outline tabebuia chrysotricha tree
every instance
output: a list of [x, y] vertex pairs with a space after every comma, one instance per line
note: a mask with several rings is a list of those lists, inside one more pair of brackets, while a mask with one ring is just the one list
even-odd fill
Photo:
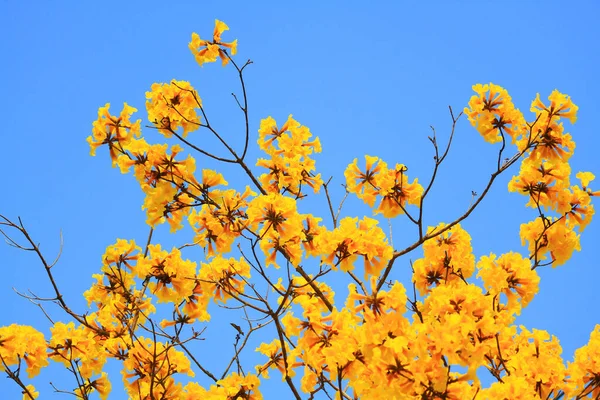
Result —
[[[515, 319], [539, 291], [539, 269], [563, 265], [580, 246], [580, 236], [594, 215], [592, 172], [577, 172], [574, 179], [569, 163], [576, 144], [564, 124], [575, 124], [578, 108], [567, 95], [554, 90], [545, 101], [537, 94], [527, 117], [515, 106], [506, 90], [495, 84], [477, 84], [465, 110], [458, 114], [450, 108], [451, 130], [443, 144], [434, 133], [429, 137], [434, 153], [431, 175], [420, 179], [409, 175], [407, 166], [369, 155], [345, 167], [343, 190], [337, 191], [322, 177], [313, 157], [322, 150], [320, 140], [292, 116], [278, 122], [268, 115], [261, 120], [257, 135], [252, 130], [244, 74], [251, 63], [235, 61], [237, 41], [225, 42], [221, 37], [228, 25], [217, 20], [211, 41], [193, 33], [189, 48], [199, 65], [218, 62], [235, 72], [241, 88], [233, 97], [243, 125], [239, 143], [229, 143], [211, 121], [198, 91], [187, 81], [154, 82], [146, 94], [147, 123], [133, 117], [137, 109], [125, 103], [121, 111], [113, 112], [108, 104], [100, 108], [88, 140], [92, 155], [107, 151], [113, 166], [134, 177], [143, 192], [149, 234], [144, 243], [118, 238], [99, 259], [101, 266], [85, 296], [89, 309], [77, 311], [65, 302], [48, 260], [21, 221], [2, 217], [2, 232], [10, 244], [38, 254], [54, 297], [29, 299], [57, 304], [63, 311], [60, 321], [53, 319], [48, 333], [17, 324], [0, 328], [0, 362], [5, 375], [22, 388], [24, 400], [37, 398], [34, 377], [51, 363], [62, 364], [72, 375], [73, 388], [54, 387], [82, 399], [108, 397], [114, 385], [123, 385], [130, 399], [262, 399], [261, 386], [268, 378], [279, 382], [278, 398], [395, 399], [545, 399], [599, 398], [600, 394], [600, 325], [596, 326], [587, 345], [577, 350], [573, 362], [564, 363], [558, 339], [547, 332], [515, 325]], [[437, 206], [427, 199], [450, 149], [456, 126], [463, 114], [485, 140], [497, 148], [488, 182], [464, 213], [432, 227], [424, 224], [424, 209]], [[470, 235], [460, 224], [482, 203], [498, 176], [513, 172], [507, 191], [522, 195], [532, 217], [518, 231], [524, 247], [521, 251], [474, 256]], [[222, 357], [206, 357], [198, 343], [212, 327], [211, 315], [235, 312], [236, 318], [219, 341], [201, 344], [218, 350]], [[415, 233], [410, 246], [395, 250], [381, 222], [399, 219]], [[218, 169], [225, 163], [238, 168], [249, 185], [232, 188]], [[363, 216], [347, 215], [342, 205], [347, 196], [356, 196], [373, 211]], [[153, 231], [164, 228], [166, 223], [181, 245], [169, 249], [153, 241]], [[142, 135], [142, 125], [164, 134], [165, 144], [147, 142]], [[216, 139], [223, 150], [220, 154], [205, 149], [199, 131]], [[412, 268], [412, 281], [402, 283], [393, 278], [399, 268]], [[248, 149], [255, 141], [263, 155], [255, 162], [248, 159]], [[110, 375], [105, 371], [108, 360], [118, 362], [122, 377]], [[322, 198], [323, 208], [304, 211], [308, 198]], [[482, 373], [488, 374], [490, 384], [482, 384]]]

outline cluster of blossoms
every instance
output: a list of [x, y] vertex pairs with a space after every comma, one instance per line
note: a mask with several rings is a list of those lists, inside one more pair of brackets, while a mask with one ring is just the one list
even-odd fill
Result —
[[[588, 344], [577, 351], [573, 362], [564, 365], [558, 340], [546, 332], [514, 326], [515, 319], [539, 291], [538, 269], [547, 258], [553, 266], [562, 264], [580, 247], [579, 236], [595, 214], [590, 198], [600, 195], [588, 186], [595, 177], [589, 172], [577, 173], [580, 185], [570, 185], [570, 160], [575, 144], [560, 120], [575, 122], [577, 109], [568, 96], [553, 91], [546, 105], [537, 97], [532, 104], [535, 121], [527, 122], [505, 89], [493, 84], [477, 85], [465, 113], [487, 142], [507, 144], [507, 134], [523, 159], [519, 174], [509, 182], [509, 190], [529, 196], [527, 205], [539, 211], [538, 218], [521, 226], [520, 235], [529, 252], [527, 256], [514, 252], [481, 256], [476, 262], [469, 233], [457, 221], [423, 229], [420, 218], [411, 217], [407, 207], [422, 207], [427, 191], [415, 179], [410, 181], [403, 163], [391, 168], [379, 157], [368, 156], [363, 170], [356, 159], [345, 169], [345, 189], [371, 207], [375, 217], [392, 218], [405, 215], [420, 228], [417, 244], [403, 252], [395, 251], [376, 218], [345, 217], [338, 220], [330, 206], [334, 226], [328, 228], [320, 217], [299, 212], [299, 201], [308, 196], [307, 185], [317, 195], [324, 183], [311, 156], [321, 151], [320, 140], [290, 115], [281, 128], [271, 116], [259, 122], [258, 146], [267, 155], [255, 164], [269, 170], [256, 178], [234, 149], [232, 163], [242, 166], [258, 191], [227, 189], [225, 177], [209, 168], [196, 172], [196, 160], [179, 145], [148, 144], [141, 136], [141, 121], [130, 122], [136, 109], [126, 104], [118, 117], [110, 114], [108, 104], [100, 109], [89, 140], [92, 156], [100, 146], [107, 146], [112, 163], [124, 173], [132, 171], [143, 192], [148, 225], [153, 229], [166, 221], [172, 229], [191, 232], [192, 244], [166, 249], [149, 241], [143, 249], [132, 240], [119, 239], [105, 250], [100, 273], [84, 296], [90, 309], [84, 316], [69, 312], [76, 322], [53, 324], [50, 340], [31, 327], [16, 325], [0, 328], [0, 368], [21, 385], [25, 399], [35, 399], [39, 394], [13, 371], [24, 361], [31, 379], [52, 360], [63, 365], [77, 377], [76, 398], [87, 399], [93, 392], [106, 400], [112, 387], [104, 368], [109, 359], [121, 362], [124, 388], [130, 398], [194, 400], [198, 399], [261, 400], [260, 379], [268, 379], [270, 371], [276, 370], [298, 399], [298, 389], [313, 398], [319, 391], [334, 390], [338, 399], [511, 399], [600, 397], [600, 324], [595, 329]], [[251, 333], [270, 325], [275, 332], [273, 340], [263, 340], [256, 350], [264, 359], [255, 366], [256, 374], [245, 372], [240, 363], [242, 328], [236, 324], [235, 356], [238, 372], [227, 371], [219, 378], [207, 371], [185, 345], [202, 334], [193, 328], [211, 320], [210, 306], [243, 309]], [[217, 133], [199, 118], [206, 115], [200, 98], [189, 82], [173, 80], [166, 84], [152, 84], [146, 103], [149, 122], [167, 138], [180, 140], [201, 127]], [[220, 60], [226, 66], [236, 52], [237, 41], [226, 43], [220, 38], [228, 26], [217, 19], [212, 41], [203, 40], [194, 32], [189, 47], [199, 65]], [[412, 298], [401, 282], [386, 279], [396, 259], [419, 247], [424, 253], [412, 263]], [[336, 304], [334, 286], [323, 282], [328, 273], [352, 278], [347, 295]], [[182, 381], [200, 371], [215, 381], [210, 387]], [[204, 263], [185, 259], [186, 246], [203, 249]], [[483, 388], [477, 372], [486, 368], [497, 382]], [[166, 304], [171, 316], [156, 324], [153, 319]], [[304, 264], [317, 259], [318, 267], [307, 274]], [[184, 328], [192, 332], [190, 339], [183, 339]]]
[[574, 151], [575, 144], [570, 134], [566, 133], [562, 119], [568, 119], [572, 124], [576, 121], [578, 108], [569, 97], [555, 90], [548, 96], [549, 104], [543, 104], [538, 93], [531, 105], [531, 112], [535, 114], [534, 122], [527, 123], [504, 89], [494, 84], [487, 85], [475, 85], [473, 88], [477, 95], [472, 97], [465, 112], [472, 123], [487, 141], [492, 143], [505, 140], [505, 134], [509, 135], [516, 144], [520, 154], [524, 155], [519, 173], [509, 183], [509, 191], [520, 193], [528, 197], [527, 206], [537, 209], [540, 215], [534, 220], [521, 226], [520, 234], [523, 243], [527, 243], [536, 267], [549, 256], [551, 265], [562, 265], [569, 259], [574, 250], [580, 250], [579, 235], [589, 223], [594, 213], [591, 197], [600, 194], [591, 190], [589, 183], [595, 178], [591, 172], [579, 172], [576, 176], [582, 185], [571, 185], [571, 169], [568, 162]]
[[237, 39], [232, 42], [222, 42], [221, 36], [224, 31], [229, 30], [228, 26], [223, 21], [216, 20], [212, 41], [202, 40], [196, 32], [192, 33], [192, 40], [188, 46], [195, 58], [197, 63], [201, 66], [205, 63], [215, 62], [219, 58], [220, 58], [224, 67], [230, 60], [227, 50], [231, 50], [231, 55], [235, 55], [237, 51]]
[[526, 123], [522, 114], [519, 109], [515, 108], [511, 98], [505, 89], [497, 85], [491, 83], [486, 85], [478, 84], [474, 85], [473, 90], [478, 94], [472, 97], [469, 102], [469, 108], [465, 109], [465, 113], [472, 124], [479, 132], [488, 143], [496, 143], [505, 140], [505, 134], [509, 135], [513, 143], [521, 137], [526, 128]]
[[202, 102], [196, 91], [192, 87], [189, 82], [172, 80], [169, 84], [162, 84], [154, 83], [151, 87], [151, 91], [146, 93], [147, 101], [146, 106], [149, 120], [154, 124], [165, 137], [170, 138], [177, 129], [183, 128], [182, 136], [186, 137], [188, 133], [197, 130], [200, 125], [200, 119], [197, 113], [196, 109], [202, 107]]
[[419, 206], [424, 187], [419, 184], [416, 178], [410, 184], [406, 175], [407, 167], [402, 164], [397, 164], [394, 169], [389, 169], [386, 163], [377, 157], [365, 156], [366, 164], [364, 172], [359, 169], [356, 158], [347, 168], [345, 172], [347, 190], [356, 195], [372, 208], [373, 208], [378, 196], [382, 197], [375, 213], [381, 213], [386, 218], [393, 218], [406, 212], [405, 207], [409, 204]]
[[[421, 294], [429, 293], [431, 288], [441, 284], [454, 286], [459, 285], [472, 276], [475, 268], [475, 258], [472, 252], [471, 239], [470, 235], [458, 224], [431, 240], [424, 243], [423, 247], [424, 257], [416, 260], [413, 265], [413, 273], [415, 285]], [[428, 233], [432, 233], [437, 229], [443, 229], [446, 225], [441, 223], [439, 227], [429, 229]]]
[[281, 128], [277, 128], [276, 121], [271, 117], [262, 120], [260, 125], [258, 142], [260, 149], [270, 156], [270, 159], [259, 159], [256, 165], [269, 169], [269, 173], [265, 173], [259, 177], [260, 182], [268, 193], [289, 192], [299, 198], [303, 196], [301, 191], [302, 185], [310, 186], [314, 192], [318, 193], [323, 182], [320, 174], [315, 174], [315, 161], [309, 157], [313, 152], [317, 153], [321, 152], [321, 146], [319, 138], [309, 140], [312, 136], [309, 129], [295, 121], [290, 114], [287, 121]]

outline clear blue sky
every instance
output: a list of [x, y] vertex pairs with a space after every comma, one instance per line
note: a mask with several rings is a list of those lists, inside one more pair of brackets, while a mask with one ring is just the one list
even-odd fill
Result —
[[[538, 91], [544, 99], [554, 88], [570, 95], [580, 108], [577, 125], [568, 127], [578, 145], [571, 163], [574, 171], [590, 170], [600, 178], [597, 143], [600, 87], [597, 75], [600, 51], [599, 3], [585, 0], [569, 6], [559, 1], [457, 2], [402, 3], [398, 2], [229, 2], [178, 2], [172, 7], [163, 2], [74, 2], [58, 6], [55, 2], [0, 1], [2, 70], [0, 108], [2, 112], [0, 157], [3, 165], [0, 212], [12, 218], [21, 217], [50, 259], [57, 253], [60, 230], [64, 236], [64, 250], [55, 274], [68, 302], [77, 310], [84, 310], [83, 291], [90, 287], [105, 247], [120, 237], [144, 242], [147, 232], [141, 194], [133, 178], [111, 168], [106, 151], [91, 159], [86, 141], [99, 107], [110, 101], [116, 113], [124, 101], [139, 109], [139, 118], [145, 118], [145, 93], [153, 82], [189, 79], [199, 92], [213, 120], [233, 142], [242, 138], [241, 119], [229, 93], [239, 90], [233, 70], [211, 64], [199, 69], [186, 46], [194, 30], [204, 37], [211, 35], [215, 17], [226, 22], [231, 29], [223, 38], [239, 39], [238, 60], [253, 59], [247, 73], [252, 133], [256, 134], [260, 119], [270, 115], [281, 122], [291, 113], [321, 139], [324, 150], [317, 158], [317, 169], [340, 185], [346, 164], [365, 154], [380, 156], [390, 164], [408, 164], [410, 176], [425, 182], [431, 170], [430, 125], [435, 126], [441, 139], [447, 137], [450, 125], [448, 105], [460, 112], [469, 100], [472, 84], [493, 82], [506, 88], [519, 108], [528, 114], [529, 104]], [[531, 328], [546, 329], [560, 339], [566, 360], [571, 360], [574, 349], [586, 343], [595, 324], [600, 322], [596, 306], [600, 301], [596, 282], [600, 225], [598, 216], [581, 237], [582, 250], [565, 267], [541, 270], [541, 291], [517, 321]], [[427, 220], [429, 224], [452, 220], [469, 206], [472, 190], [480, 192], [494, 166], [495, 147], [486, 144], [464, 118], [458, 127], [452, 151], [431, 196]], [[520, 249], [519, 224], [535, 217], [533, 210], [524, 208], [525, 198], [507, 192], [506, 183], [517, 170], [513, 167], [463, 227], [470, 231], [476, 256]], [[50, 336], [41, 311], [14, 293], [12, 287], [44, 296], [51, 293], [41, 266], [33, 256], [2, 245], [0, 249], [0, 301], [0, 326], [12, 323], [32, 324]], [[34, 382], [44, 398], [56, 398], [47, 381], [74, 387], [53, 369], [40, 375]], [[394, 247], [400, 248], [414, 239], [414, 228], [402, 220], [394, 225]], [[0, 378], [0, 391], [8, 398], [17, 398], [20, 391], [12, 381]], [[189, 240], [169, 236], [163, 226], [157, 237], [169, 247]], [[409, 284], [408, 259], [402, 259], [395, 277]], [[366, 209], [352, 200], [344, 210], [345, 215], [364, 215]], [[240, 172], [225, 175], [233, 186], [247, 185]], [[214, 357], [208, 340], [203, 350], [208, 358]], [[198, 156], [199, 167], [215, 167]], [[147, 130], [148, 140], [165, 141]], [[204, 143], [201, 133], [190, 135], [198, 143]], [[120, 376], [111, 372], [115, 386], [120, 386]], [[60, 311], [50, 308], [53, 316], [60, 320]], [[258, 156], [255, 146], [249, 156]]]

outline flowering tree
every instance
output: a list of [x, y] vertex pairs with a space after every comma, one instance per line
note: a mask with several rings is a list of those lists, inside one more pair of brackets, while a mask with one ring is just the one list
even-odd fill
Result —
[[[558, 340], [546, 332], [515, 326], [515, 319], [538, 292], [539, 268], [564, 264], [579, 247], [579, 237], [594, 215], [591, 184], [593, 173], [577, 172], [578, 183], [572, 185], [569, 161], [576, 145], [562, 122], [575, 123], [578, 108], [569, 97], [554, 90], [545, 102], [536, 96], [529, 120], [516, 108], [506, 90], [494, 84], [476, 84], [467, 108], [459, 114], [450, 109], [451, 131], [448, 142], [440, 144], [434, 130], [429, 139], [434, 150], [433, 173], [422, 182], [409, 178], [405, 164], [390, 165], [373, 155], [346, 167], [343, 199], [352, 194], [372, 208], [371, 216], [344, 216], [343, 202], [334, 204], [330, 181], [323, 181], [312, 156], [321, 151], [320, 140], [291, 116], [279, 125], [271, 116], [261, 120], [257, 143], [264, 156], [255, 163], [263, 173], [255, 175], [247, 157], [251, 136], [244, 71], [252, 62], [235, 62], [237, 41], [225, 42], [220, 37], [229, 27], [217, 20], [212, 40], [204, 40], [194, 33], [188, 46], [199, 65], [218, 61], [236, 70], [241, 92], [234, 97], [243, 117], [245, 135], [241, 144], [228, 143], [210, 119], [198, 93], [187, 81], [156, 82], [147, 93], [148, 128], [158, 130], [172, 144], [151, 144], [141, 137], [142, 120], [131, 120], [136, 109], [126, 104], [118, 115], [111, 114], [108, 104], [100, 108], [88, 141], [93, 156], [98, 148], [107, 148], [113, 167], [134, 175], [146, 197], [143, 205], [150, 230], [146, 244], [120, 239], [106, 249], [91, 288], [84, 293], [89, 310], [77, 311], [64, 301], [49, 262], [21, 221], [1, 216], [2, 232], [10, 245], [34, 252], [43, 265], [55, 297], [49, 298], [30, 297], [32, 301], [58, 303], [68, 322], [52, 322], [50, 338], [30, 326], [13, 325], [0, 328], [0, 358], [2, 371], [22, 389], [24, 400], [39, 396], [30, 380], [52, 361], [63, 365], [72, 374], [75, 389], [54, 388], [82, 398], [107, 398], [116, 380], [105, 372], [108, 359], [121, 363], [123, 386], [131, 399], [261, 399], [260, 383], [275, 372], [289, 398], [388, 399], [523, 399], [600, 398], [600, 324], [593, 331], [588, 344], [576, 351], [574, 362], [564, 365]], [[485, 140], [499, 148], [488, 183], [463, 214], [451, 221], [428, 227], [423, 224], [427, 197], [450, 150], [455, 127], [463, 113]], [[527, 253], [488, 254], [475, 259], [468, 234], [460, 225], [484, 199], [498, 176], [519, 162], [520, 170], [509, 183], [508, 191], [522, 194], [532, 211], [531, 221], [523, 223], [519, 233]], [[224, 370], [194, 350], [214, 312], [225, 313], [232, 309], [241, 310], [245, 318], [229, 324], [235, 333], [234, 349]], [[379, 220], [402, 218], [417, 231], [411, 246], [394, 250]], [[208, 162], [234, 164], [249, 180], [246, 188], [228, 188], [224, 175], [207, 168], [197, 172], [193, 154], [203, 156]], [[166, 222], [173, 233], [185, 234], [180, 246], [167, 250], [152, 241], [153, 231]], [[198, 129], [212, 135], [223, 145], [223, 155], [209, 152], [193, 138]], [[412, 268], [412, 282], [408, 288], [393, 277], [401, 258]], [[303, 202], [310, 196], [325, 196], [327, 209], [302, 214]], [[203, 248], [204, 260], [192, 261], [184, 255], [191, 248]], [[347, 281], [348, 292], [335, 295], [332, 280]], [[249, 365], [246, 353], [256, 350], [263, 360]], [[486, 369], [495, 382], [485, 386], [479, 380]], [[248, 345], [258, 335], [262, 343], [255, 349]], [[212, 343], [226, 354], [229, 343]], [[211, 382], [205, 386], [184, 375]]]

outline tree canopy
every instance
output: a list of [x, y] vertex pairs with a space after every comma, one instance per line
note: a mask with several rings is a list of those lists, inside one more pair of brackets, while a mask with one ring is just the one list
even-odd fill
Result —
[[[52, 363], [62, 365], [71, 375], [74, 388], [54, 387], [82, 399], [110, 396], [112, 386], [122, 385], [131, 399], [262, 399], [261, 385], [268, 379], [280, 381], [280, 392], [291, 398], [384, 399], [523, 399], [598, 398], [600, 394], [600, 324], [591, 332], [589, 343], [576, 351], [572, 363], [563, 361], [559, 340], [548, 332], [516, 325], [516, 318], [539, 292], [540, 270], [564, 265], [580, 247], [580, 236], [594, 217], [593, 197], [598, 196], [592, 172], [570, 170], [576, 142], [568, 131], [577, 119], [578, 108], [569, 96], [557, 90], [533, 97], [526, 116], [504, 88], [493, 83], [476, 84], [464, 110], [449, 109], [449, 133], [443, 137], [433, 127], [428, 138], [432, 153], [422, 157], [431, 167], [429, 175], [416, 177], [408, 165], [371, 155], [352, 161], [339, 178], [322, 176], [315, 154], [328, 151], [310, 129], [290, 115], [282, 120], [264, 116], [257, 132], [252, 131], [245, 74], [253, 61], [236, 59], [237, 41], [230, 37], [226, 23], [216, 20], [212, 35], [192, 33], [188, 47], [199, 66], [216, 63], [234, 71], [238, 87], [232, 95], [241, 129], [235, 142], [214, 123], [199, 91], [183, 79], [153, 84], [146, 95], [147, 118], [138, 120], [135, 106], [101, 106], [87, 141], [92, 155], [107, 155], [113, 167], [133, 177], [143, 193], [148, 235], [144, 242], [120, 238], [107, 247], [92, 285], [84, 294], [88, 307], [82, 312], [66, 302], [53, 270], [58, 263], [43, 251], [22, 220], [1, 216], [0, 228], [9, 245], [34, 253], [41, 263], [53, 297], [23, 295], [42, 308], [49, 321], [50, 335], [21, 323], [0, 327], [0, 359], [4, 373], [22, 389], [24, 400], [38, 397], [34, 378]], [[442, 204], [429, 196], [451, 151], [457, 124], [465, 119], [494, 150], [488, 182], [473, 196], [466, 210], [449, 220], [426, 225], [425, 214]], [[485, 200], [499, 176], [513, 173], [507, 188], [511, 196], [521, 195], [529, 213], [518, 233], [525, 248], [498, 254], [475, 254], [464, 223]], [[199, 348], [208, 326], [229, 334], [208, 344], [222, 350], [223, 360], [206, 359]], [[401, 221], [411, 240], [405, 247], [394, 246], [392, 221]], [[362, 201], [369, 211], [366, 215], [350, 215], [343, 206], [349, 198]], [[163, 246], [154, 239], [155, 231], [166, 228], [174, 235], [177, 246]], [[244, 177], [247, 186], [230, 187], [221, 167]], [[147, 142], [141, 131], [158, 131], [165, 143]], [[119, 364], [121, 378], [105, 372], [110, 362]], [[216, 152], [202, 145], [208, 135], [221, 147]], [[45, 310], [51, 303], [63, 310], [59, 320]], [[400, 281], [398, 269], [410, 269], [411, 281]], [[249, 157], [256, 142], [260, 157], [255, 160]]]

